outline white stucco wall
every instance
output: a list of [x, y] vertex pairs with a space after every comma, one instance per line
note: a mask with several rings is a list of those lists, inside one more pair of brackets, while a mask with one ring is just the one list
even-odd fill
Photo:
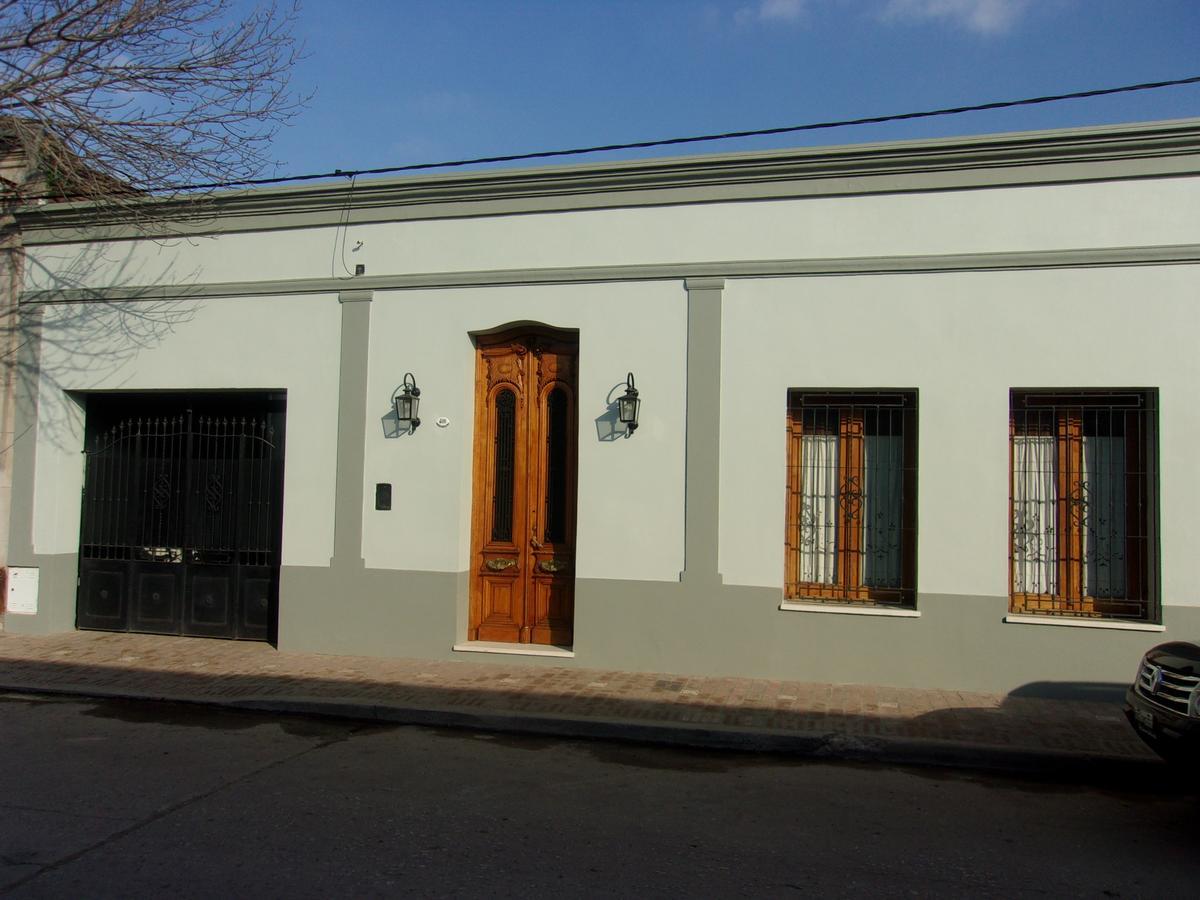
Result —
[[33, 530], [34, 550], [40, 554], [74, 553], [78, 550], [83, 463], [82, 415], [78, 405], [66, 392], [104, 390], [201, 390], [270, 389], [287, 391], [283, 565], [328, 565], [332, 551], [337, 408], [340, 312], [336, 294], [281, 298], [47, 306], [44, 315]]
[[[1183, 265], [1123, 268], [729, 280], [724, 297], [720, 571], [729, 585], [782, 586], [784, 409], [788, 387], [907, 387], [920, 391], [919, 590], [924, 593], [1006, 595], [1007, 404], [1010, 387], [1152, 387], [1160, 389], [1162, 600], [1169, 605], [1199, 604], [1189, 568], [1191, 513], [1199, 505], [1200, 483], [1190, 449], [1200, 445], [1200, 417], [1190, 405], [1197, 381], [1197, 269]], [[365, 442], [363, 557], [371, 569], [463, 572], [469, 556], [473, 378], [471, 332], [530, 320], [580, 332], [579, 577], [672, 581], [682, 568], [687, 298], [680, 281], [376, 292], [373, 302]], [[201, 283], [341, 275], [343, 236], [349, 266], [363, 261], [371, 274], [754, 259], [968, 253], [1200, 243], [1200, 178], [1172, 179], [593, 211], [401, 223], [229, 235], [222, 238], [34, 246], [27, 270], [29, 287]], [[49, 307], [43, 359], [52, 382], [43, 383], [35, 526], [38, 553], [73, 552], [78, 541], [79, 417], [62, 391], [279, 387], [288, 391], [284, 564], [326, 566], [331, 555], [340, 309], [333, 294], [317, 296]], [[643, 393], [643, 426], [632, 440], [600, 441], [593, 422], [630, 369]], [[422, 427], [415, 435], [387, 440], [380, 420], [405, 371], [413, 371], [422, 387]], [[394, 484], [394, 511], [373, 510], [374, 483]], [[977, 513], [963, 517], [964, 497]]]
[[601, 210], [359, 225], [344, 230], [334, 227], [157, 241], [68, 244], [34, 248], [36, 263], [26, 268], [27, 288], [175, 284], [348, 276], [356, 263], [365, 264], [369, 275], [712, 261], [970, 253], [1140, 246], [1200, 242], [1200, 179], [1181, 178], [927, 193], [878, 195]]
[[[534, 322], [579, 331], [578, 577], [676, 581], [683, 564], [683, 463], [686, 360], [686, 294], [680, 281], [421, 291], [376, 292], [371, 308], [371, 341], [365, 455], [363, 556], [369, 568], [454, 572], [467, 570], [469, 560], [474, 409], [474, 348], [470, 334], [514, 323]], [[385, 439], [382, 419], [389, 410], [390, 396], [410, 370], [421, 388], [420, 428], [411, 435]], [[633, 371], [643, 399], [640, 427], [632, 438], [612, 440], [606, 404], [622, 390], [628, 371]], [[393, 483], [393, 511], [374, 511], [374, 484]], [[439, 417], [450, 419], [448, 428], [435, 425]]]
[[1188, 265], [1107, 269], [741, 280], [728, 281], [724, 297], [721, 567], [726, 583], [782, 587], [784, 555], [785, 415], [788, 388], [915, 388], [919, 391], [918, 588], [919, 592], [1000, 596], [1007, 595], [1008, 404], [1010, 388], [1155, 388], [1159, 389], [1162, 601], [1165, 605], [1200, 606], [1195, 584], [1194, 510], [1200, 507], [1200, 471], [1193, 449], [1200, 445], [1200, 410], [1197, 406], [1200, 272]]

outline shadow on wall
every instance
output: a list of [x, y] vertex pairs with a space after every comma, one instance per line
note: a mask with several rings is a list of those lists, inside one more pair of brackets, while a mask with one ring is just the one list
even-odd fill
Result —
[[619, 420], [619, 407], [617, 398], [623, 394], [627, 385], [625, 381], [621, 381], [610, 389], [606, 397], [606, 407], [604, 412], [594, 420], [598, 441], [604, 443], [630, 437], [632, 433]]
[[394, 409], [390, 409], [380, 420], [384, 439], [395, 439], [412, 435], [415, 430], [411, 422], [403, 422], [398, 418]]
[[[115, 389], [121, 388], [120, 370], [131, 365], [143, 350], [152, 348], [194, 317], [199, 302], [187, 297], [164, 299], [158, 286], [165, 284], [188, 285], [197, 281], [199, 269], [180, 276], [169, 261], [160, 271], [148, 272], [144, 266], [135, 273], [143, 284], [130, 284], [128, 257], [113, 259], [114, 248], [87, 246], [64, 269], [51, 273], [43, 267], [44, 282], [54, 284], [54, 289], [41, 293], [36, 304], [23, 297], [14, 316], [4, 323], [4, 366], [13, 391], [17, 396], [34, 397], [41, 386], [64, 391], [105, 380]], [[78, 445], [80, 418], [77, 404], [53, 404], [39, 411], [39, 433], [58, 446], [70, 449]], [[115, 273], [103, 287], [124, 289], [122, 299], [54, 302], [60, 292], [96, 287], [86, 277], [100, 265]], [[36, 260], [26, 260], [27, 266], [40, 267]], [[41, 341], [41, 359], [37, 359], [36, 348]], [[161, 241], [167, 247], [174, 241]]]

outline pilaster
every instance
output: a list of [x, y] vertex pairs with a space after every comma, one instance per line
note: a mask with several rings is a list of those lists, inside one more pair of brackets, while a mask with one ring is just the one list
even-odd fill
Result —
[[721, 415], [722, 301], [724, 278], [691, 278], [684, 281], [688, 297], [687, 324], [685, 533], [684, 569], [680, 576], [681, 583], [696, 586], [713, 586], [722, 584], [722, 575], [718, 572]]

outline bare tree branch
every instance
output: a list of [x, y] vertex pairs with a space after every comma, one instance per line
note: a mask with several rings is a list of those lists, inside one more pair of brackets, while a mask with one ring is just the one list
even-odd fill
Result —
[[[298, 7], [265, 2], [239, 18], [231, 0], [0, 0], [0, 142], [23, 151], [44, 180], [41, 188], [52, 196], [121, 204], [149, 192], [169, 191], [195, 183], [242, 180], [262, 174], [274, 164], [269, 148], [276, 131], [296, 114], [304, 101], [289, 88], [289, 74], [300, 50], [292, 34]], [[16, 200], [10, 186], [0, 184], [0, 196], [10, 203]]]

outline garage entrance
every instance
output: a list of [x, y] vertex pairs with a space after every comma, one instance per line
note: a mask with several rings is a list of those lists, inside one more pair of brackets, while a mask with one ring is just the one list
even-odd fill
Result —
[[285, 395], [279, 393], [97, 394], [87, 397], [86, 459], [76, 623], [78, 628], [270, 641], [275, 640], [281, 539]]

